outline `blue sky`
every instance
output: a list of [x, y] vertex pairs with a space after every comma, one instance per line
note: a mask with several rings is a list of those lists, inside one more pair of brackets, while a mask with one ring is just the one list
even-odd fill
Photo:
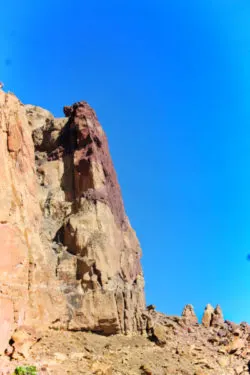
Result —
[[199, 317], [207, 303], [220, 304], [227, 319], [250, 322], [250, 262], [246, 261], [250, 249], [250, 105], [250, 2], [245, 0], [133, 0], [100, 0], [63, 2], [46, 0], [42, 2], [10, 0], [3, 8], [0, 30], [1, 57], [0, 64], [0, 80], [5, 83], [5, 88], [16, 94], [23, 102], [42, 106], [62, 117], [62, 106], [85, 99], [94, 107], [108, 136], [111, 151], [121, 186], [127, 212], [140, 240], [143, 250], [143, 264], [146, 281], [147, 302], [156, 304], [158, 310], [171, 314], [180, 314], [185, 303], [192, 303]]

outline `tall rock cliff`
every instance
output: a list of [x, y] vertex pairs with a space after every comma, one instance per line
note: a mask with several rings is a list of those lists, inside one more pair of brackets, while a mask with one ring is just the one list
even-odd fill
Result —
[[14, 95], [0, 91], [0, 149], [1, 157], [0, 174], [0, 249], [1, 253], [0, 268], [0, 323], [3, 333], [0, 339], [0, 353], [5, 349], [14, 331], [35, 329], [58, 328], [72, 330], [89, 330], [105, 334], [126, 333], [145, 330], [141, 312], [145, 307], [144, 298], [144, 282], [140, 264], [141, 250], [136, 236], [125, 214], [119, 186], [108, 148], [107, 140], [94, 112], [86, 102], [80, 102], [68, 107], [64, 107], [65, 118], [54, 118], [51, 113], [39, 107], [29, 105], [24, 107]]
[[0, 182], [0, 325], [1, 329], [0, 342], [0, 353], [4, 351], [14, 330], [36, 327], [42, 329], [48, 326], [48, 322], [53, 322], [60, 315], [66, 319], [66, 300], [60, 290], [60, 284], [54, 275], [54, 269], [56, 262], [54, 254], [43, 246], [39, 233], [42, 223], [42, 214], [38, 201], [39, 187], [36, 176], [34, 148], [25, 109], [15, 96], [0, 91], [0, 173], [1, 177]]

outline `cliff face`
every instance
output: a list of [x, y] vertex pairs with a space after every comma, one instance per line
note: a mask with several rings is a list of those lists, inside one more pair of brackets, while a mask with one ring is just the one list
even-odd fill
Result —
[[55, 258], [51, 251], [44, 248], [39, 235], [42, 221], [42, 216], [37, 197], [39, 190], [36, 174], [34, 148], [25, 109], [14, 95], [7, 95], [0, 91], [0, 155], [1, 159], [0, 168], [0, 237], [1, 241], [0, 252], [0, 324], [1, 328], [0, 343], [0, 352], [4, 351], [14, 330], [21, 330], [25, 326], [42, 328], [47, 326], [49, 321], [53, 321], [66, 310], [66, 304], [60, 290], [59, 283], [54, 275]]
[[135, 331], [141, 332], [145, 329], [141, 313], [144, 308], [144, 282], [140, 264], [141, 250], [136, 236], [129, 223], [124, 211], [120, 190], [108, 148], [107, 140], [94, 112], [87, 103], [81, 102], [64, 108], [66, 118], [56, 119], [47, 111], [38, 107], [22, 105], [14, 95], [0, 91], [0, 151], [1, 157], [0, 174], [0, 236], [1, 240], [0, 283], [0, 325], [4, 328], [0, 340], [0, 353], [5, 349], [13, 332], [34, 327], [42, 329], [48, 327], [61, 328], [69, 330], [90, 330], [106, 334]]
[[[244, 322], [238, 325], [224, 319], [220, 306], [207, 305], [200, 325], [191, 305], [185, 306], [181, 317], [164, 315], [156, 311], [153, 304], [145, 309], [143, 288], [144, 284], [140, 263], [141, 251], [138, 241], [125, 214], [119, 186], [108, 149], [107, 140], [93, 110], [83, 101], [64, 109], [66, 118], [55, 119], [48, 111], [38, 107], [22, 105], [14, 95], [4, 93], [0, 90], [0, 314], [0, 354], [6, 353], [0, 359], [0, 375], [10, 375], [17, 366], [27, 363], [35, 364], [42, 374], [78, 373], [89, 374], [126, 374], [247, 375], [250, 371], [250, 326]], [[130, 337], [112, 336], [106, 337], [77, 331], [84, 330], [110, 335], [116, 333], [145, 332], [150, 340], [142, 335]], [[30, 347], [36, 342], [38, 337], [42, 339], [29, 351]]]

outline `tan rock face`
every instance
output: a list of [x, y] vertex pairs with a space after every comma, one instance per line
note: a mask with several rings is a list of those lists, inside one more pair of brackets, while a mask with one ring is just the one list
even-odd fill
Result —
[[[11, 336], [16, 338], [16, 351], [25, 356], [33, 337], [30, 333], [35, 326], [42, 330], [50, 326], [76, 330], [88, 329], [108, 334], [119, 332], [142, 331], [144, 327], [141, 318], [141, 312], [144, 307], [144, 283], [140, 264], [141, 250], [137, 239], [125, 214], [119, 187], [108, 149], [106, 138], [92, 109], [85, 103], [79, 103], [71, 108], [71, 113], [67, 119], [54, 119], [50, 113], [38, 107], [29, 106], [24, 107], [14, 95], [0, 91], [0, 174], [0, 243], [0, 323], [2, 327], [0, 341], [0, 355], [7, 347]], [[25, 348], [18, 344], [18, 337], [27, 337]]]
[[215, 309], [209, 304], [208, 304], [205, 309], [202, 319], [202, 324], [207, 328], [211, 326], [214, 327], [222, 327], [224, 323], [224, 320], [222, 311], [220, 306], [218, 304]]
[[[0, 374], [6, 375], [14, 372], [15, 367], [28, 363], [36, 365], [39, 372], [58, 374], [66, 373], [107, 374], [117, 373], [136, 374], [140, 373], [161, 375], [168, 374], [204, 375], [249, 374], [250, 352], [250, 326], [244, 322], [239, 325], [224, 320], [220, 307], [207, 306], [201, 325], [197, 324], [197, 319], [191, 305], [186, 306], [181, 317], [165, 315], [157, 312], [152, 304], [145, 310], [142, 273], [140, 265], [141, 250], [137, 238], [126, 217], [116, 176], [108, 150], [106, 138], [92, 109], [85, 103], [78, 103], [65, 109], [66, 118], [56, 119], [47, 111], [38, 107], [24, 106], [12, 95], [7, 95], [0, 91], [0, 239], [1, 243], [0, 250], [0, 354], [5, 353], [0, 362]], [[102, 337], [83, 330], [89, 330], [108, 335], [119, 332], [147, 332], [150, 341], [143, 335]], [[53, 328], [42, 334], [48, 327]], [[31, 346], [33, 353], [29, 358]]]
[[224, 321], [223, 314], [220, 306], [218, 305], [217, 305], [214, 311], [212, 318], [211, 325], [214, 326], [214, 327], [223, 325]]
[[37, 339], [36, 332], [28, 327], [19, 327], [13, 334], [11, 338], [13, 342], [13, 351], [11, 354], [12, 358], [17, 359], [27, 358], [29, 353], [30, 348], [36, 343]]
[[244, 348], [245, 344], [245, 342], [242, 338], [236, 337], [230, 342], [230, 343], [227, 348], [227, 351], [231, 354], [232, 354], [243, 348]]
[[91, 369], [93, 372], [93, 374], [100, 375], [112, 375], [112, 367], [109, 365], [103, 363], [95, 362], [94, 362], [91, 368]]
[[207, 326], [207, 328], [211, 326], [213, 314], [214, 314], [214, 308], [209, 304], [208, 304], [205, 309], [202, 319], [202, 323], [206, 328]]
[[107, 140], [94, 112], [85, 102], [80, 102], [64, 109], [67, 119], [54, 119], [52, 115], [40, 108], [27, 106], [27, 114], [30, 125], [33, 130], [33, 139], [35, 143], [38, 179], [40, 183], [40, 204], [44, 217], [42, 225], [43, 243], [46, 248], [51, 248], [57, 258], [56, 274], [61, 283], [63, 292], [67, 300], [69, 315], [68, 328], [74, 330], [87, 329], [108, 334], [119, 332], [142, 331], [141, 310], [145, 308], [143, 287], [144, 283], [140, 262], [141, 252], [140, 246], [125, 214], [119, 186], [108, 148]]
[[196, 324], [198, 323], [198, 319], [194, 311], [194, 309], [192, 305], [189, 304], [185, 306], [182, 313], [182, 316], [187, 324]]
[[152, 339], [156, 342], [156, 344], [160, 346], [164, 346], [166, 344], [167, 340], [166, 334], [166, 330], [164, 326], [160, 324], [155, 324], [152, 331], [153, 331]]
[[0, 297], [0, 325], [1, 329], [0, 342], [0, 353], [3, 353], [7, 347], [10, 338], [13, 331], [14, 323], [14, 314], [13, 303], [10, 298], [4, 297]]
[[[0, 352], [4, 351], [13, 332], [21, 325], [34, 326], [39, 321], [40, 327], [47, 326], [49, 321], [54, 319], [53, 298], [62, 294], [56, 282], [51, 264], [57, 260], [54, 255], [45, 252], [39, 236], [40, 226], [42, 215], [37, 199], [38, 187], [35, 169], [34, 156], [34, 147], [24, 107], [15, 96], [0, 91], [0, 155], [1, 159], [0, 170], [1, 177], [0, 184], [0, 236], [1, 242], [0, 251], [1, 255], [0, 268], [0, 278], [1, 324], [4, 328], [4, 334], [1, 334], [0, 343]], [[58, 309], [60, 310], [60, 304], [58, 300]]]

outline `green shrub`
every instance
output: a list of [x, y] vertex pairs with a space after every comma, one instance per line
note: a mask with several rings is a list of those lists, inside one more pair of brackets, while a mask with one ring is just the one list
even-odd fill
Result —
[[15, 369], [14, 375], [37, 375], [37, 370], [35, 366], [20, 366]]

